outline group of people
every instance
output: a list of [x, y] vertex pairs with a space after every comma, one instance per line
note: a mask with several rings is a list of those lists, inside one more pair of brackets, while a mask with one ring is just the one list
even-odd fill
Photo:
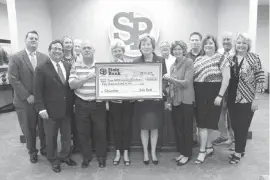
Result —
[[[236, 150], [229, 156], [231, 164], [237, 164], [244, 155], [248, 131], [254, 112], [258, 107], [258, 92], [263, 89], [264, 77], [259, 56], [249, 51], [251, 42], [246, 34], [238, 34], [233, 45], [232, 33], [227, 33], [222, 37], [223, 43], [223, 52], [219, 52], [216, 39], [212, 36], [207, 36], [203, 39], [201, 33], [193, 32], [189, 37], [191, 49], [188, 53], [187, 43], [180, 41], [175, 41], [170, 44], [166, 41], [161, 42], [159, 47], [162, 57], [155, 54], [156, 39], [149, 35], [142, 36], [139, 40], [139, 49], [142, 55], [138, 58], [134, 59], [132, 63], [162, 63], [162, 82], [164, 98], [149, 100], [113, 100], [108, 102], [96, 100], [96, 93], [95, 50], [89, 41], [74, 40], [66, 35], [60, 40], [55, 40], [50, 43], [48, 50], [49, 56], [37, 51], [39, 36], [36, 31], [31, 31], [26, 34], [25, 41], [25, 49], [10, 56], [9, 61], [8, 78], [14, 90], [14, 103], [22, 131], [26, 138], [27, 147], [30, 157], [30, 162], [34, 163], [38, 162], [36, 143], [37, 126], [41, 144], [40, 153], [50, 161], [54, 172], [61, 172], [60, 163], [65, 163], [70, 166], [76, 166], [76, 162], [71, 159], [72, 152], [80, 152], [82, 156], [81, 168], [87, 168], [93, 157], [92, 152], [92, 137], [93, 139], [98, 163], [101, 168], [106, 166], [107, 141], [106, 134], [106, 108], [109, 108], [110, 115], [112, 122], [116, 154], [112, 164], [119, 165], [122, 152], [124, 165], [128, 166], [132, 163], [129, 157], [129, 148], [131, 140], [132, 122], [135, 113], [136, 119], [140, 124], [140, 133], [143, 150], [143, 163], [147, 166], [150, 162], [148, 149], [149, 139], [151, 146], [151, 160], [156, 166], [159, 162], [156, 153], [156, 147], [158, 139], [158, 129], [162, 128], [164, 113], [164, 105], [171, 110], [172, 117], [179, 156], [173, 158], [179, 167], [189, 162], [192, 156], [192, 148], [195, 141], [199, 140], [200, 148], [195, 164], [202, 164], [208, 156], [212, 155], [214, 151], [213, 146], [228, 140], [223, 134], [227, 134], [227, 129], [232, 128]], [[125, 44], [120, 40], [116, 40], [111, 45], [112, 63], [125, 63]], [[221, 120], [225, 127], [221, 136], [213, 142], [211, 138], [211, 132], [218, 129], [218, 124]], [[61, 134], [61, 153], [57, 154], [57, 137], [59, 129]]]

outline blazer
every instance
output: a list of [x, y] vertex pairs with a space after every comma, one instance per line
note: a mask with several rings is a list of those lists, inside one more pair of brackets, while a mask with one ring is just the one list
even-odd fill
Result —
[[[9, 81], [12, 86], [14, 90], [14, 97], [13, 102], [15, 106], [18, 106], [25, 102], [27, 98], [31, 95], [33, 95], [34, 83], [34, 70], [27, 53], [25, 50], [21, 51], [10, 56], [9, 56], [8, 77]], [[46, 55], [39, 52], [36, 52], [37, 64], [37, 66], [45, 62], [49, 57]]]
[[[264, 83], [265, 81], [264, 72], [262, 69], [262, 67], [260, 59], [258, 55], [251, 52], [248, 52], [244, 58], [242, 65], [240, 68], [239, 75], [239, 82], [237, 86], [236, 93], [236, 98], [235, 103], [252, 103], [255, 97], [255, 93], [258, 92], [262, 92], [264, 89]], [[227, 59], [229, 61], [230, 65], [231, 73], [231, 77], [235, 74], [236, 74], [236, 70], [237, 56], [235, 55], [231, 55], [233, 56], [228, 56]], [[230, 81], [229, 88], [232, 84], [231, 83], [232, 79]]]
[[171, 77], [172, 77], [178, 80], [182, 80], [183, 81], [183, 85], [175, 84], [170, 84], [170, 92], [169, 92], [171, 100], [173, 105], [176, 106], [180, 105], [181, 103], [188, 104], [193, 104], [195, 101], [195, 94], [193, 84], [194, 69], [193, 60], [189, 58], [184, 57], [183, 61], [177, 64], [174, 63], [170, 68], [171, 73]]
[[[153, 63], [162, 63], [162, 76], [167, 73], [167, 69], [166, 65], [165, 60], [163, 57], [157, 56], [154, 52], [153, 55]], [[141, 57], [134, 59], [133, 63], [145, 63], [144, 57], [142, 55]], [[162, 81], [162, 85], [163, 93], [166, 95], [167, 94], [165, 88], [166, 88], [168, 84], [167, 81], [163, 80]]]
[[71, 65], [67, 62], [63, 62], [66, 72], [66, 82], [63, 84], [50, 59], [47, 59], [46, 63], [41, 64], [36, 68], [34, 84], [35, 107], [38, 112], [46, 109], [49, 117], [55, 120], [56, 119], [62, 118], [67, 116], [71, 117], [73, 112], [73, 95], [72, 91], [69, 86], [68, 81], [70, 74]]

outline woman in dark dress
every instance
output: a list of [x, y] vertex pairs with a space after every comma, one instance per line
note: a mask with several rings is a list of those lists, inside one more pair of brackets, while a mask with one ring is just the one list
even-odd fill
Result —
[[[120, 151], [122, 150], [124, 151], [124, 155], [123, 157], [124, 161], [124, 165], [129, 166], [131, 162], [129, 159], [129, 154], [128, 152], [131, 139], [132, 131], [131, 124], [132, 126], [132, 121], [134, 110], [134, 101], [128, 100], [114, 100], [109, 102], [109, 109], [111, 120], [112, 120], [114, 137], [114, 142], [116, 151], [116, 155], [113, 161], [113, 165], [118, 165], [120, 163], [121, 157]], [[111, 51], [114, 59], [113, 59], [112, 63], [121, 63], [125, 62], [124, 60], [125, 46], [124, 42], [120, 40], [116, 40], [115, 42], [112, 42], [111, 47]]]
[[[145, 165], [149, 164], [148, 146], [149, 140], [149, 131], [150, 129], [151, 151], [151, 155], [153, 164], [158, 164], [158, 160], [156, 154], [156, 147], [158, 139], [158, 129], [162, 124], [163, 119], [164, 115], [164, 103], [163, 99], [157, 99], [155, 100], [139, 100], [135, 105], [135, 112], [137, 115], [138, 119], [136, 119], [140, 122], [141, 134], [141, 139], [143, 147], [144, 157], [143, 161]], [[163, 76], [166, 72], [166, 67], [165, 62], [163, 58], [158, 56], [154, 53], [155, 45], [155, 39], [148, 35], [141, 37], [139, 43], [139, 48], [142, 54], [140, 58], [134, 60], [135, 63], [152, 63], [161, 62], [162, 66]]]
[[200, 149], [198, 157], [195, 163], [198, 164], [202, 164], [207, 156], [212, 155], [214, 150], [212, 145], [211, 134], [212, 130], [218, 130], [218, 123], [221, 111], [221, 103], [226, 90], [229, 83], [230, 75], [229, 62], [225, 59], [224, 55], [219, 54], [217, 51], [218, 47], [217, 42], [213, 36], [207, 36], [203, 41], [202, 46], [203, 52], [204, 50], [204, 55], [197, 58], [194, 62], [194, 83], [195, 97], [196, 109], [197, 125], [199, 129], [200, 141]]
[[227, 58], [230, 63], [230, 67], [231, 77], [229, 86], [228, 91], [228, 108], [231, 121], [231, 125], [234, 133], [235, 139], [235, 152], [229, 156], [230, 159], [229, 164], [235, 164], [239, 163], [240, 159], [244, 156], [248, 131], [255, 111], [258, 109], [258, 92], [263, 92], [264, 76], [264, 72], [263, 72], [260, 59], [258, 55], [250, 52], [250, 47], [251, 41], [246, 33], [242, 33], [237, 36], [235, 46], [235, 50], [236, 54]]

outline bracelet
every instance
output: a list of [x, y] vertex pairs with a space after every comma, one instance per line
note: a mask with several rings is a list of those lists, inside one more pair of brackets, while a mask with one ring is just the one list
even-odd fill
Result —
[[218, 96], [218, 97], [223, 98], [223, 96], [219, 95]]

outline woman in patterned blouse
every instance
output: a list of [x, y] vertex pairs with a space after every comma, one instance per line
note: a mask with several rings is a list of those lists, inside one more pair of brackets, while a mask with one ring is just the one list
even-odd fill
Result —
[[258, 55], [250, 52], [250, 46], [251, 42], [246, 34], [239, 34], [236, 39], [235, 48], [236, 54], [227, 58], [230, 64], [230, 68], [231, 76], [230, 82], [228, 90], [228, 108], [231, 120], [232, 129], [233, 129], [235, 137], [235, 152], [229, 156], [231, 164], [237, 164], [244, 155], [248, 131], [253, 117], [254, 111], [258, 109], [257, 91], [263, 91], [264, 75], [262, 70], [261, 63]]
[[223, 55], [217, 53], [217, 42], [213, 36], [207, 36], [203, 41], [202, 46], [203, 52], [204, 50], [204, 55], [197, 58], [194, 63], [194, 84], [195, 94], [197, 125], [199, 129], [200, 139], [200, 151], [197, 159], [195, 162], [197, 165], [203, 163], [206, 157], [213, 154], [214, 149], [213, 148], [211, 138], [210, 140], [212, 130], [218, 130], [218, 123], [221, 111], [221, 102], [228, 85], [230, 77], [230, 73], [229, 64], [226, 60]]

